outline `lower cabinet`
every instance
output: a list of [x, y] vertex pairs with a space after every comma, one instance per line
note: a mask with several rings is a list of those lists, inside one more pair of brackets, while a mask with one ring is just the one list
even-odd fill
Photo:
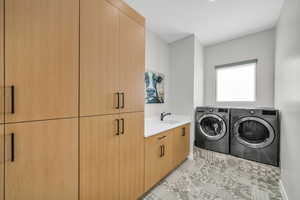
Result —
[[177, 128], [146, 138], [145, 143], [145, 191], [149, 190], [169, 173], [186, 159], [189, 153], [189, 145], [190, 125], [186, 124]]
[[173, 138], [173, 166], [176, 167], [182, 163], [187, 157], [189, 153], [190, 147], [190, 127], [189, 125], [185, 125], [174, 129]]
[[5, 124], [5, 200], [78, 200], [78, 119], [63, 119], [61, 120], [56, 120], [10, 124]]
[[5, 165], [4, 160], [4, 125], [0, 125], [0, 200], [3, 200], [4, 198], [4, 163]]
[[156, 135], [146, 139], [145, 164], [145, 189], [146, 191], [150, 189], [152, 187], [164, 177], [172, 170], [172, 158], [173, 160], [172, 153], [173, 155], [172, 141], [173, 131], [169, 131]]
[[139, 198], [144, 192], [144, 114], [142, 113], [133, 113], [80, 118], [80, 200], [134, 200]]

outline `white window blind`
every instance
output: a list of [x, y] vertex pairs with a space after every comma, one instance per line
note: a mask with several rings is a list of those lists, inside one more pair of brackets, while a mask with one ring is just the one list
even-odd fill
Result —
[[217, 102], [252, 102], [256, 101], [256, 71], [257, 59], [252, 61], [248, 61], [242, 62], [238, 64], [232, 64], [221, 66], [216, 66], [216, 93], [217, 93], [216, 97]]

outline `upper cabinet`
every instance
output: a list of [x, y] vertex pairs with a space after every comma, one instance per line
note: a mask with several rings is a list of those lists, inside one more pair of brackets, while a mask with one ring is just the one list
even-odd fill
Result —
[[4, 84], [4, 0], [0, 0], [0, 124], [4, 122]]
[[118, 112], [118, 106], [119, 76], [119, 47], [119, 13], [118, 9], [114, 7], [106, 1], [92, 0], [83, 0], [81, 3], [81, 22], [80, 45], [80, 84], [81, 88], [80, 97], [80, 110], [81, 116], [86, 116], [90, 115], [114, 113]]
[[119, 63], [120, 67], [120, 90], [122, 93], [122, 111], [127, 112], [139, 111], [143, 111], [144, 107], [144, 82], [145, 60], [145, 31], [144, 27], [139, 24], [131, 18], [124, 14], [120, 12], [120, 59]]
[[140, 111], [144, 111], [144, 89], [145, 53], [145, 37], [144, 18], [139, 15], [122, 1], [116, 0], [101, 1], [97, 0], [81, 0], [80, 55], [80, 116], [86, 116]]
[[77, 116], [78, 112], [78, 106], [79, 48], [79, 0], [53, 0], [49, 1], [31, 0], [8, 0], [5, 4], [5, 70], [6, 104], [6, 122], [28, 121]]

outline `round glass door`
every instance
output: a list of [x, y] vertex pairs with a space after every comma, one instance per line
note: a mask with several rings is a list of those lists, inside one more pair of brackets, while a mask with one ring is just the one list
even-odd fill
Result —
[[227, 129], [225, 121], [220, 117], [218, 115], [212, 114], [207, 114], [200, 117], [200, 119], [198, 121], [201, 133], [209, 139], [212, 140], [218, 140], [222, 138], [226, 133]]
[[253, 148], [263, 148], [269, 146], [273, 141], [275, 137], [275, 134], [273, 129], [271, 125], [266, 121], [260, 118], [254, 117], [245, 117], [237, 121], [234, 125], [234, 134], [237, 140], [242, 144], [248, 147]]

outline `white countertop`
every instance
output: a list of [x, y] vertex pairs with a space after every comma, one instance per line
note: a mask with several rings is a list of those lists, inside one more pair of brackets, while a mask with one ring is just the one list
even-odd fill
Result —
[[175, 128], [188, 123], [191, 123], [192, 120], [190, 116], [178, 115], [173, 115], [169, 116], [166, 116], [164, 120], [165, 121], [160, 121], [160, 119], [159, 117], [151, 118], [145, 118], [145, 130], [144, 134], [145, 138], [152, 136], [171, 129]]

